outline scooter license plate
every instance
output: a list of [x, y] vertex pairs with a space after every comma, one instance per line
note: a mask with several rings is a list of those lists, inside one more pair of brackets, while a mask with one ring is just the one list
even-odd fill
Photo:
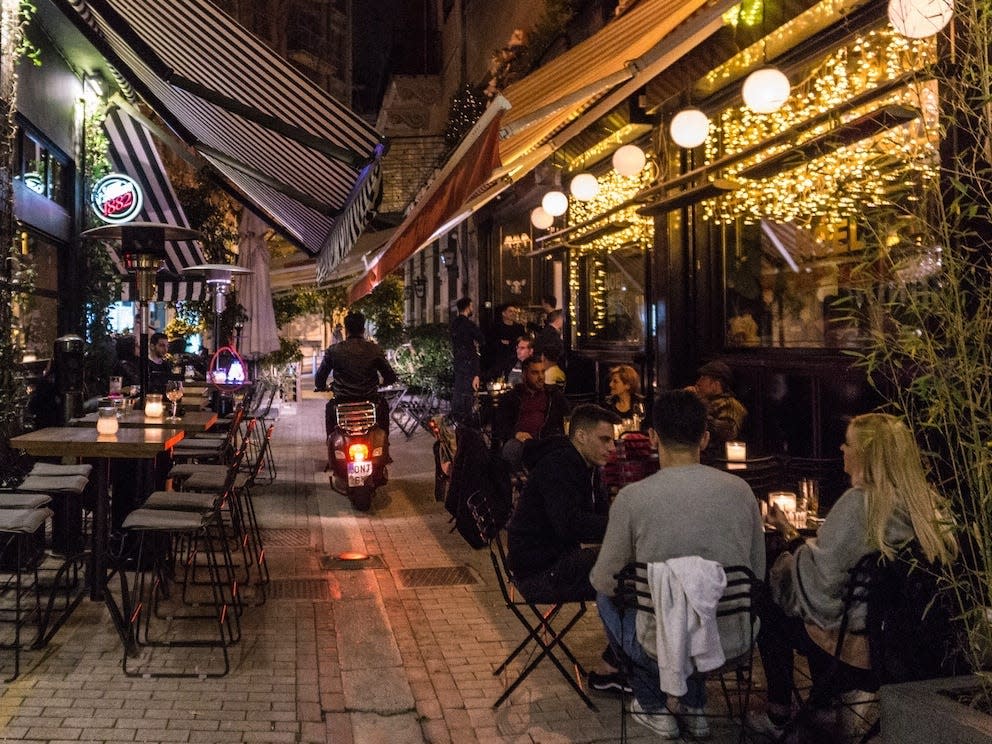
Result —
[[372, 474], [372, 463], [369, 461], [363, 461], [361, 462], [349, 462], [347, 465], [347, 470], [349, 486], [360, 486], [364, 484], [364, 479]]

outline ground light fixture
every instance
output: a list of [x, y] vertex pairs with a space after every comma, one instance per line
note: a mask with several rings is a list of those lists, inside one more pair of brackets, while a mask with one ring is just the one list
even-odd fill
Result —
[[636, 145], [628, 144], [617, 149], [614, 153], [612, 159], [613, 168], [623, 177], [632, 178], [638, 175], [644, 167], [646, 163], [646, 156], [643, 150]]
[[550, 228], [554, 221], [554, 217], [546, 212], [542, 205], [532, 210], [530, 214], [530, 219], [533, 226], [542, 230]]
[[953, 15], [953, 0], [888, 0], [888, 17], [892, 25], [902, 36], [913, 39], [920, 39], [932, 36], [941, 31], [950, 21]]
[[598, 181], [594, 175], [590, 173], [580, 173], [573, 178], [570, 184], [570, 192], [574, 198], [580, 201], [588, 201], [596, 197], [599, 191], [599, 185]]
[[786, 75], [773, 66], [765, 66], [751, 73], [745, 81], [742, 90], [742, 96], [746, 105], [754, 112], [763, 114], [772, 113], [780, 109], [788, 98], [791, 91], [791, 85]]
[[704, 143], [708, 135], [709, 127], [709, 120], [705, 113], [697, 108], [687, 108], [677, 113], [673, 118], [670, 124], [670, 134], [676, 145], [688, 149], [694, 148]]

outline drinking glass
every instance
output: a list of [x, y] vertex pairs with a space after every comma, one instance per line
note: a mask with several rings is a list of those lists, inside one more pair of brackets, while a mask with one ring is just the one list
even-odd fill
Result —
[[177, 415], [178, 402], [183, 398], [183, 383], [178, 380], [169, 380], [166, 384], [166, 398], [172, 403], [172, 411], [170, 416], [166, 420], [172, 422], [177, 422], [182, 420]]

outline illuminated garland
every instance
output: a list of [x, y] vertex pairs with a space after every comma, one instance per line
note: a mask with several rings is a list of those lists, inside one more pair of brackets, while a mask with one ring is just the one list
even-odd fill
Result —
[[[582, 287], [579, 257], [589, 256], [591, 284], [588, 288], [589, 325], [594, 332], [605, 328], [607, 321], [606, 256], [613, 251], [630, 244], [647, 245], [653, 240], [653, 218], [638, 215], [635, 207], [629, 207], [574, 233], [569, 239], [576, 241], [608, 224], [630, 223], [628, 227], [574, 248], [569, 267], [569, 282], [572, 300], [570, 306], [571, 317], [578, 317], [578, 301]], [[600, 187], [598, 194], [588, 201], [569, 199], [568, 224], [581, 224], [625, 201], [650, 184], [652, 168], [645, 168], [638, 178], [623, 177], [613, 170], [598, 176]]]
[[[866, 106], [853, 109], [807, 131], [796, 142], [769, 148], [726, 169], [723, 176], [741, 182], [739, 190], [703, 203], [704, 217], [717, 223], [729, 223], [741, 217], [747, 224], [766, 218], [782, 222], [804, 222], [816, 217], [837, 221], [861, 215], [864, 209], [893, 202], [895, 193], [901, 199], [913, 199], [912, 193], [922, 184], [936, 178], [939, 142], [936, 85], [931, 83], [899, 90]], [[705, 148], [708, 161], [746, 149], [821, 114], [836, 110], [852, 97], [935, 61], [935, 45], [932, 39], [910, 40], [887, 28], [866, 32], [845, 48], [835, 51], [795, 88], [787, 104], [773, 114], [757, 114], [743, 105], [725, 110], [718, 119], [723, 136], [708, 138]], [[899, 104], [922, 112], [921, 118], [819, 157], [790, 170], [762, 179], [747, 179], [736, 175], [746, 168], [811, 139], [839, 125], [889, 104]]]

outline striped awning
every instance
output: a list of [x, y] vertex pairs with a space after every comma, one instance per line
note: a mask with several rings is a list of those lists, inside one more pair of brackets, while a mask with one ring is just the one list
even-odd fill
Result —
[[[211, 164], [238, 198], [248, 204], [293, 243], [314, 257], [326, 249], [337, 255], [343, 252], [343, 237], [355, 234], [355, 226], [365, 227], [370, 217], [370, 200], [351, 198], [362, 184], [377, 192], [379, 181], [369, 179], [379, 170], [367, 167], [379, 159], [386, 148], [382, 137], [365, 121], [324, 92], [208, 0], [184, 0], [180, 3], [142, 0], [55, 0], [56, 4], [124, 76], [139, 95], [183, 141]], [[348, 222], [349, 229], [333, 235], [339, 219]]]
[[[173, 189], [149, 131], [119, 109], [114, 109], [106, 117], [103, 126], [110, 143], [110, 160], [115, 170], [127, 174], [137, 181], [144, 195], [143, 206], [137, 217], [137, 221], [171, 224], [189, 228], [189, 223]], [[205, 282], [179, 278], [181, 269], [206, 262], [204, 255], [198, 245], [191, 241], [171, 242], [165, 244], [166, 251], [165, 270], [157, 283], [157, 299], [161, 301], [196, 300], [207, 299]], [[127, 274], [120, 255], [115, 246], [108, 244], [108, 249], [116, 267], [123, 274]], [[133, 288], [125, 281], [122, 299], [130, 301]]]
[[[502, 95], [509, 104], [500, 126], [496, 168], [481, 182], [485, 185], [467, 194], [444, 214], [429, 214], [421, 203], [413, 205], [404, 223], [408, 233], [436, 237], [510, 187], [555, 153], [567, 141], [636, 93], [639, 89], [723, 26], [722, 16], [738, 0], [642, 0], [593, 35], [505, 89]], [[391, 262], [394, 269], [424, 245], [424, 241], [408, 240], [402, 226], [390, 245], [410, 251], [392, 250], [387, 257], [391, 260], [371, 268], [350, 290], [352, 302], [367, 293], [389, 272]], [[478, 165], [456, 151], [441, 170], [445, 177], [457, 183], [463, 171], [474, 171]]]

